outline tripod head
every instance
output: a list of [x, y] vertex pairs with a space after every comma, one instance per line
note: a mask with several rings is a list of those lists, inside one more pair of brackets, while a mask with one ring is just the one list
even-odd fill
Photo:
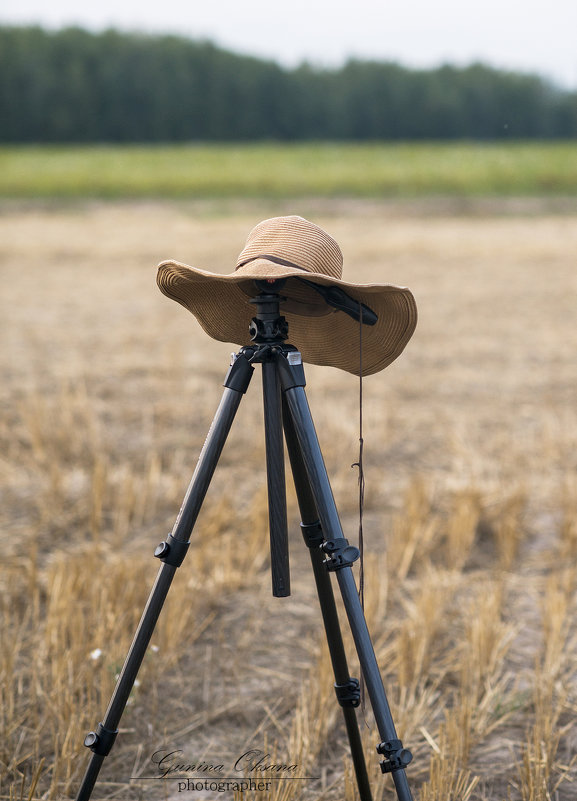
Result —
[[280, 304], [284, 299], [278, 294], [286, 282], [286, 279], [269, 280], [255, 281], [255, 285], [260, 291], [259, 295], [249, 301], [257, 306], [256, 316], [252, 320], [249, 327], [249, 333], [252, 341], [258, 344], [270, 344], [284, 342], [288, 335], [288, 324], [285, 317], [280, 315]]

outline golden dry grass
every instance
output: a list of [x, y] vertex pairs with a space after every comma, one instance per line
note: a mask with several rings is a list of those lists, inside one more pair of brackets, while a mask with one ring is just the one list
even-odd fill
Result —
[[[77, 208], [4, 208], [0, 220], [3, 330], [0, 437], [2, 548], [0, 650], [0, 798], [55, 798], [73, 797], [88, 759], [82, 736], [101, 719], [156, 572], [152, 551], [171, 527], [219, 399], [231, 346], [207, 339], [191, 316], [155, 288], [155, 264], [168, 256], [217, 271], [229, 272], [252, 224], [275, 213], [303, 213], [323, 225], [342, 245], [348, 279], [406, 284], [414, 290], [421, 315], [416, 335], [395, 365], [364, 381], [366, 613], [399, 733], [415, 757], [407, 773], [418, 801], [567, 801], [575, 797], [577, 610], [577, 447], [575, 343], [577, 216], [500, 212], [460, 215], [375, 204], [325, 205], [291, 203], [224, 210], [183, 204], [84, 205]], [[355, 790], [308, 564], [290, 486], [292, 597], [281, 600], [270, 597], [261, 398], [256, 377], [239, 413], [192, 538], [191, 553], [178, 573], [122, 722], [122, 732], [94, 792], [94, 798], [180, 798], [175, 781], [149, 781], [153, 751], [180, 748], [187, 759], [230, 763], [251, 747], [295, 763], [312, 782], [277, 782], [269, 793], [241, 796], [269, 801], [354, 799]], [[347, 536], [356, 540], [358, 380], [332, 369], [307, 367], [307, 392]], [[379, 738], [368, 705], [362, 727], [376, 800], [395, 798], [389, 777], [381, 776], [374, 748]]]

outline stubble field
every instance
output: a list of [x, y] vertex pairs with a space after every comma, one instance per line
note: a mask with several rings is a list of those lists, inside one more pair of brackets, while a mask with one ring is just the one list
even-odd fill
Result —
[[[365, 539], [366, 613], [397, 729], [415, 757], [407, 772], [415, 800], [429, 801], [570, 801], [576, 794], [577, 700], [577, 434], [575, 340], [577, 216], [502, 205], [463, 215], [428, 204], [256, 202], [226, 211], [185, 203], [86, 204], [57, 208], [4, 206], [0, 219], [3, 330], [0, 437], [1, 505], [0, 798], [73, 798], [90, 755], [81, 742], [102, 717], [158, 567], [153, 549], [170, 531], [221, 394], [232, 346], [210, 340], [189, 313], [160, 294], [155, 285], [155, 264], [169, 257], [214, 271], [230, 272], [253, 224], [275, 214], [300, 213], [323, 226], [342, 245], [347, 280], [407, 284], [416, 296], [420, 317], [416, 333], [397, 363], [364, 381]], [[176, 750], [183, 764], [222, 764], [230, 777], [240, 756], [250, 750], [272, 755], [269, 762], [296, 764], [305, 781], [272, 780], [270, 792], [236, 794], [243, 801], [337, 800], [355, 798], [344, 727], [336, 704], [308, 556], [300, 536], [294, 491], [288, 487], [293, 595], [287, 599], [271, 598], [261, 393], [256, 375], [238, 415], [195, 530], [189, 554], [177, 575], [122, 722], [121, 733], [93, 794], [94, 799], [182, 798], [172, 774], [159, 778], [159, 758]], [[346, 534], [353, 543], [357, 536], [359, 379], [332, 369], [307, 366], [307, 394]], [[368, 706], [360, 716], [375, 799], [395, 799], [390, 777], [381, 775], [375, 748], [379, 738]], [[193, 791], [196, 799], [233, 798], [233, 792]], [[235, 775], [263, 776], [244, 759]]]

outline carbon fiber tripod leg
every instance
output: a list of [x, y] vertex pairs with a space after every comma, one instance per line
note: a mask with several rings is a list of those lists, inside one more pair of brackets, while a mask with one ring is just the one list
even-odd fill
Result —
[[182, 505], [171, 534], [156, 548], [155, 555], [163, 562], [145, 608], [105, 715], [97, 729], [86, 736], [84, 743], [93, 753], [77, 796], [77, 801], [88, 801], [91, 795], [104, 759], [111, 750], [116, 738], [118, 725], [129, 697], [177, 568], [182, 562], [188, 548], [190, 536], [242, 397], [249, 384], [253, 369], [244, 356], [240, 356], [232, 365], [225, 380], [225, 390], [208, 434]]
[[291, 417], [284, 406], [283, 415], [285, 437], [301, 515], [303, 536], [309, 551], [335, 679], [335, 689], [338, 701], [342, 707], [347, 731], [359, 794], [361, 801], [371, 801], [372, 797], [355, 708], [359, 705], [360, 693], [358, 681], [350, 677], [331, 581], [324, 564], [324, 558], [320, 546], [324, 539], [311, 489], [307, 477]]
[[325, 540], [321, 549], [330, 556], [324, 563], [327, 569], [336, 572], [339, 585], [376, 722], [382, 742], [377, 747], [377, 751], [385, 757], [381, 764], [382, 773], [391, 773], [399, 801], [413, 801], [405, 770], [412, 758], [411, 752], [404, 748], [397, 735], [374, 651], [356, 587], [351, 565], [356, 557], [350, 554], [357, 550], [349, 546], [344, 536], [304, 389], [304, 382], [293, 381], [290, 367], [282, 365], [279, 370], [287, 409], [298, 444]]

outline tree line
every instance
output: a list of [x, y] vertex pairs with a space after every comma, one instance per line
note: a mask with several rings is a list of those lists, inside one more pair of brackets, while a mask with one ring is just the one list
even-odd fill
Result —
[[294, 69], [285, 69], [274, 62], [231, 53], [210, 43], [171, 35], [143, 35], [108, 30], [97, 34], [73, 27], [50, 32], [38, 27], [0, 27], [0, 141], [7, 143], [156, 142], [276, 140], [370, 140], [570, 138], [577, 136], [577, 92], [566, 91], [535, 75], [499, 70], [480, 63], [461, 68], [448, 65], [428, 70], [410, 69], [391, 62], [350, 60], [340, 68], [323, 69], [305, 63]]

